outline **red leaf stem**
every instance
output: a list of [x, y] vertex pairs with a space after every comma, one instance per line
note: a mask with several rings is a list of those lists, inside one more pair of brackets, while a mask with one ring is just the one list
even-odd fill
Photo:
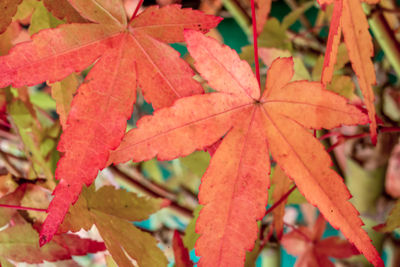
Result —
[[255, 11], [255, 7], [254, 0], [251, 0], [252, 19], [253, 38], [254, 54], [255, 61], [256, 75], [257, 80], [260, 87], [261, 89], [260, 80], [260, 74], [258, 58], [258, 52], [257, 35], [256, 16]]
[[144, 0], [140, 0], [136, 7], [136, 8], [133, 14], [132, 15], [132, 16], [129, 21], [130, 24], [136, 16], [139, 10], [142, 5]]
[[266, 215], [268, 215], [270, 213], [277, 207], [287, 198], [288, 198], [291, 193], [295, 190], [296, 186], [297, 185], [293, 185], [292, 188], [291, 188], [276, 202], [268, 209], [267, 210], [265, 214]]
[[36, 208], [20, 206], [14, 205], [0, 204], [0, 207], [4, 208], [8, 208], [20, 210], [28, 210], [41, 212], [45, 212], [47, 211], [46, 209]]

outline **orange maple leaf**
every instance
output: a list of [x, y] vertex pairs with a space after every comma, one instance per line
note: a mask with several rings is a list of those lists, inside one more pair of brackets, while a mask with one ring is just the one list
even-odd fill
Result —
[[267, 20], [271, 9], [272, 1], [273, 0], [255, 0], [255, 7], [256, 23], [257, 35], [259, 35], [263, 30], [265, 24]]
[[0, 58], [0, 88], [10, 85], [17, 87], [24, 85], [34, 85], [44, 81], [53, 82], [64, 78], [73, 72], [81, 71], [97, 60], [73, 100], [65, 128], [58, 145], [58, 150], [64, 153], [57, 166], [56, 177], [60, 182], [53, 193], [55, 196], [48, 209], [48, 215], [41, 232], [41, 245], [51, 240], [71, 204], [77, 200], [83, 184], [90, 185], [96, 177], [99, 170], [105, 168], [110, 150], [118, 146], [125, 132], [127, 119], [131, 116], [136, 96], [136, 81], [142, 90], [146, 100], [156, 108], [170, 105], [179, 97], [203, 92], [202, 87], [192, 79], [194, 72], [180, 57], [179, 53], [163, 42], [183, 42], [183, 28], [190, 28], [205, 32], [219, 23], [219, 18], [188, 9], [181, 9], [179, 5], [173, 5], [161, 8], [154, 6], [147, 9], [128, 24], [122, 2], [118, 0], [102, 1], [70, 0], [69, 3], [86, 19], [96, 23], [84, 24], [67, 24], [54, 29], [44, 30], [33, 36], [32, 41], [18, 45], [12, 49], [8, 55]]
[[322, 266], [327, 267], [332, 267], [336, 266], [329, 260], [329, 257], [340, 258], [338, 259], [347, 258], [360, 253], [348, 242], [338, 237], [331, 237], [321, 240], [321, 238], [324, 232], [326, 225], [324, 218], [320, 215], [312, 228], [302, 227], [296, 228], [289, 233], [284, 235], [281, 241], [282, 246], [292, 255], [299, 256], [294, 267], [318, 267]]
[[[360, 0], [319, 0], [320, 5], [334, 3], [334, 8], [330, 27], [321, 80], [324, 85], [328, 84], [331, 81], [336, 61], [337, 50], [340, 43], [341, 33], [343, 30], [344, 41], [346, 45], [352, 66], [357, 76], [360, 87], [364, 97], [364, 101], [369, 114], [370, 124], [371, 140], [375, 145], [377, 137], [374, 98], [374, 94], [372, 86], [376, 84], [376, 77], [373, 63], [371, 59], [373, 55], [373, 45], [371, 36], [368, 30], [369, 28], [367, 19], [362, 7]], [[376, 3], [380, 0], [365, 0], [365, 2], [372, 3]]]
[[323, 89], [322, 83], [303, 81], [290, 82], [293, 75], [293, 62], [291, 58], [286, 58], [275, 60], [268, 72], [265, 91], [261, 94], [259, 85], [249, 65], [240, 59], [234, 51], [195, 31], [187, 30], [185, 36], [189, 51], [195, 61], [195, 66], [200, 73], [217, 92], [213, 93], [182, 98], [176, 101], [173, 106], [156, 111], [153, 116], [145, 116], [138, 121], [137, 128], [128, 132], [118, 148], [110, 154], [110, 162], [118, 163], [130, 160], [139, 161], [147, 160], [156, 156], [161, 160], [169, 160], [209, 146], [224, 136], [223, 140], [213, 156], [200, 186], [199, 201], [203, 206], [195, 230], [201, 235], [196, 244], [196, 251], [201, 257], [199, 266], [243, 266], [246, 250], [252, 249], [257, 236], [257, 220], [261, 219], [265, 213], [269, 183], [268, 174], [270, 170], [269, 151], [289, 177], [293, 179], [299, 189], [312, 205], [316, 205], [334, 227], [340, 228], [345, 236], [376, 266], [383, 266], [383, 263], [365, 231], [361, 228], [362, 222], [356, 209], [348, 200], [351, 196], [341, 178], [330, 168], [331, 161], [322, 144], [309, 132], [309, 128], [334, 128], [343, 124], [350, 125], [367, 123], [368, 119], [359, 109], [348, 104], [345, 98]]

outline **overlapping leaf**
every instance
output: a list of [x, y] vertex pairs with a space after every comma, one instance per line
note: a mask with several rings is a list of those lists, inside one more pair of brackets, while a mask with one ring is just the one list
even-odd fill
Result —
[[43, 3], [46, 8], [56, 17], [60, 19], [64, 19], [68, 22], [78, 22], [82, 23], [87, 21], [70, 5], [69, 0], [43, 0]]
[[151, 159], [156, 156], [161, 160], [169, 160], [209, 146], [224, 136], [223, 140], [210, 161], [210, 165], [202, 179], [199, 196], [199, 203], [203, 206], [195, 230], [201, 235], [196, 244], [196, 251], [201, 257], [199, 266], [238, 266], [244, 263], [245, 253], [253, 247], [257, 234], [257, 221], [263, 217], [267, 200], [269, 161], [269, 151], [289, 177], [295, 181], [298, 188], [312, 204], [317, 206], [334, 227], [340, 228], [345, 236], [376, 266], [383, 266], [383, 263], [365, 231], [361, 228], [362, 222], [355, 208], [348, 202], [350, 195], [341, 178], [330, 168], [331, 162], [322, 145], [309, 133], [308, 128], [334, 128], [343, 124], [350, 125], [367, 123], [368, 119], [360, 110], [346, 103], [346, 99], [324, 89], [321, 84], [305, 81], [289, 82], [293, 75], [293, 61], [289, 58], [276, 60], [269, 69], [267, 77], [266, 88], [262, 95], [257, 81], [248, 64], [243, 61], [228, 47], [219, 45], [215, 40], [208, 38], [197, 32], [188, 30], [185, 35], [189, 51], [195, 61], [195, 66], [200, 73], [217, 92], [208, 94], [188, 97], [177, 100], [172, 107], [158, 110], [153, 116], [147, 116], [138, 121], [137, 128], [127, 134], [118, 149], [111, 153], [110, 161], [118, 163], [130, 160], [139, 161]]
[[17, 11], [18, 5], [23, 1], [21, 0], [2, 0], [0, 3], [1, 16], [0, 17], [0, 34], [4, 32], [12, 21], [12, 17], [14, 16]]
[[[105, 250], [104, 243], [88, 239], [82, 238], [76, 235], [63, 233], [55, 236], [53, 241], [39, 248], [39, 235], [35, 229], [14, 209], [6, 208], [0, 208], [0, 226], [4, 227], [0, 233], [0, 259], [2, 266], [10, 266], [5, 264], [8, 259], [16, 262], [35, 263], [43, 263], [43, 261], [57, 261], [71, 259], [73, 255], [80, 256]], [[29, 185], [23, 184], [13, 192], [6, 195], [0, 199], [0, 203], [10, 205], [20, 206], [22, 198], [26, 196]]]
[[53, 98], [54, 98], [56, 102], [57, 112], [60, 118], [60, 122], [61, 126], [65, 129], [66, 127], [67, 117], [69, 113], [74, 93], [75, 93], [79, 84], [78, 78], [75, 74], [71, 74], [71, 75], [62, 80], [51, 85], [51, 94]]
[[162, 8], [150, 7], [128, 25], [124, 9], [121, 1], [97, 1], [69, 0], [70, 4], [86, 19], [96, 23], [62, 25], [55, 29], [44, 30], [33, 36], [32, 41], [15, 46], [8, 55], [0, 58], [0, 87], [11, 85], [17, 87], [36, 84], [46, 81], [51, 83], [62, 79], [74, 72], [81, 71], [97, 60], [94, 66], [79, 89], [72, 103], [65, 129], [59, 143], [58, 150], [64, 153], [58, 164], [55, 176], [60, 182], [54, 192], [55, 196], [48, 209], [49, 215], [44, 224], [41, 234], [41, 244], [48, 242], [56, 231], [71, 203], [75, 202], [83, 184], [90, 185], [100, 169], [104, 168], [108, 158], [109, 150], [117, 147], [124, 133], [126, 126], [126, 120], [130, 117], [136, 96], [136, 81], [142, 90], [147, 101], [157, 108], [169, 105], [177, 98], [203, 92], [201, 86], [192, 79], [193, 72], [176, 51], [163, 42], [183, 42], [183, 28], [202, 30], [204, 32], [217, 25], [221, 19], [188, 9], [182, 9], [177, 4]]
[[[290, 189], [292, 185], [292, 181], [288, 178], [280, 167], [276, 165], [273, 175], [270, 182], [275, 184], [275, 187], [272, 196], [274, 203], [281, 200], [281, 199]], [[280, 205], [275, 208], [272, 212], [274, 217], [273, 223], [278, 239], [280, 240], [283, 234], [283, 227], [284, 223], [283, 219], [285, 212], [285, 205], [289, 199], [285, 198]]]
[[43, 263], [43, 261], [57, 261], [71, 259], [73, 255], [80, 256], [105, 250], [105, 247], [103, 243], [87, 239], [83, 239], [75, 235], [69, 234], [56, 235], [53, 241], [40, 248], [38, 242], [39, 238], [39, 234], [34, 230], [30, 224], [22, 224], [13, 226], [1, 231], [0, 234], [0, 257], [12, 260], [17, 262], [36, 263]]
[[264, 26], [266, 22], [271, 9], [272, 1], [273, 0], [256, 0], [255, 2], [255, 6], [256, 22], [257, 34], [260, 34], [263, 30]]
[[390, 232], [395, 230], [395, 229], [400, 227], [400, 201], [398, 200], [397, 200], [393, 208], [390, 212], [386, 222], [383, 224], [378, 225], [374, 227], [375, 230], [383, 232]]
[[[374, 67], [371, 58], [373, 55], [373, 46], [372, 39], [368, 30], [369, 26], [361, 4], [360, 0], [337, 0], [331, 1], [319, 0], [320, 4], [325, 4], [334, 3], [334, 9], [329, 34], [326, 54], [324, 62], [324, 69], [322, 75], [321, 80], [325, 85], [331, 81], [336, 60], [336, 56], [341, 36], [343, 30], [344, 39], [352, 66], [357, 76], [360, 87], [364, 97], [364, 101], [367, 109], [370, 121], [370, 126], [371, 138], [374, 144], [377, 138], [374, 99], [374, 94], [372, 86], [376, 83], [376, 77]], [[377, 2], [377, 1], [374, 0], [365, 2]]]
[[116, 190], [110, 186], [106, 186], [101, 188], [96, 192], [93, 186], [89, 188], [84, 188], [80, 197], [76, 203], [70, 209], [61, 228], [62, 232], [70, 230], [74, 232], [78, 231], [82, 228], [88, 230], [95, 224], [104, 241], [107, 248], [119, 266], [133, 266], [131, 259], [135, 259], [139, 266], [167, 266], [167, 261], [161, 250], [157, 247], [156, 240], [149, 234], [141, 231], [133, 225], [130, 221], [139, 221], [147, 219], [150, 215], [160, 209], [164, 204], [163, 200], [159, 199], [151, 199], [138, 197], [136, 194], [121, 190]]
[[323, 217], [319, 216], [313, 227], [314, 228], [300, 227], [283, 236], [281, 244], [289, 253], [299, 257], [296, 261], [295, 267], [319, 267], [321, 266], [332, 267], [336, 266], [329, 260], [329, 257], [337, 258], [341, 259], [350, 257], [354, 255], [358, 255], [359, 253], [350, 243], [337, 237], [331, 237], [321, 240], [322, 236], [324, 232], [326, 223]]
[[174, 231], [173, 242], [173, 247], [175, 259], [175, 266], [178, 267], [193, 267], [193, 263], [190, 259], [189, 253], [187, 248], [185, 248], [181, 237], [178, 231], [176, 230]]

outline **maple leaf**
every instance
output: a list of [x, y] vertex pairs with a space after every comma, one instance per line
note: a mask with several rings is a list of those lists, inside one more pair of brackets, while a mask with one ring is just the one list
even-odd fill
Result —
[[77, 22], [81, 23], [83, 22], [87, 22], [71, 5], [68, 0], [43, 0], [43, 4], [53, 15], [59, 19], [63, 20], [64, 19], [68, 22]]
[[328, 267], [333, 267], [335, 266], [327, 257], [340, 258], [338, 259], [347, 258], [360, 253], [348, 242], [338, 237], [331, 237], [321, 240], [326, 224], [324, 219], [320, 214], [312, 229], [305, 227], [300, 227], [283, 236], [281, 243], [282, 245], [289, 253], [299, 257], [296, 261], [295, 267], [317, 267], [321, 266]]
[[83, 239], [76, 235], [66, 234], [56, 235], [53, 241], [39, 248], [39, 234], [34, 230], [30, 224], [26, 223], [6, 228], [5, 230], [0, 231], [0, 257], [12, 260], [17, 262], [36, 263], [41, 263], [44, 261], [56, 261], [70, 259], [74, 256], [80, 256], [105, 250], [105, 247], [103, 243], [87, 239]]
[[130, 258], [136, 260], [139, 266], [167, 266], [167, 260], [160, 249], [156, 246], [156, 240], [149, 234], [141, 231], [133, 225], [130, 221], [139, 221], [148, 219], [149, 215], [155, 212], [167, 204], [161, 199], [154, 199], [139, 197], [135, 193], [130, 193], [124, 190], [116, 190], [110, 186], [101, 187], [97, 192], [92, 185], [88, 188], [84, 187], [81, 195], [77, 201], [69, 210], [63, 223], [60, 228], [61, 231], [71, 231], [76, 232], [82, 229], [89, 230], [95, 224], [107, 248], [119, 266], [133, 266]]
[[[21, 185], [12, 192], [1, 197], [0, 200], [0, 204], [13, 205], [20, 205], [21, 200], [23, 197], [26, 190], [27, 185]], [[3, 227], [7, 225], [17, 212], [18, 211], [14, 209], [4, 208], [0, 208], [0, 227]]]
[[118, 0], [106, 1], [69, 0], [70, 4], [86, 19], [95, 23], [62, 25], [55, 29], [42, 30], [32, 37], [32, 41], [15, 46], [8, 55], [0, 58], [0, 87], [11, 85], [15, 87], [38, 84], [44, 81], [51, 83], [62, 79], [74, 72], [81, 71], [97, 60], [73, 99], [65, 129], [60, 139], [58, 150], [64, 153], [57, 166], [56, 177], [60, 182], [53, 193], [55, 196], [48, 209], [48, 215], [41, 232], [41, 244], [48, 242], [56, 231], [71, 203], [75, 203], [83, 184], [90, 185], [100, 169], [106, 167], [109, 151], [117, 147], [125, 132], [127, 120], [131, 115], [136, 96], [136, 80], [143, 92], [145, 99], [157, 108], [169, 105], [179, 97], [203, 92], [202, 87], [192, 79], [194, 72], [180, 57], [179, 53], [163, 42], [183, 42], [183, 29], [188, 28], [206, 32], [219, 23], [220, 19], [189, 9], [181, 9], [179, 5], [172, 5], [161, 8], [151, 6], [128, 24], [122, 2]]
[[193, 263], [190, 259], [189, 253], [187, 248], [185, 248], [181, 237], [178, 231], [176, 230], [174, 231], [173, 240], [173, 248], [175, 259], [175, 266], [178, 267], [193, 267]]
[[263, 30], [264, 26], [266, 22], [271, 9], [272, 1], [273, 0], [255, 0], [255, 7], [256, 23], [257, 35], [259, 35]]
[[[320, 5], [334, 3], [334, 8], [329, 32], [326, 55], [324, 61], [324, 66], [321, 78], [322, 83], [325, 85], [331, 81], [334, 69], [335, 62], [342, 31], [343, 31], [344, 41], [346, 45], [352, 66], [357, 76], [359, 85], [364, 97], [364, 101], [369, 114], [370, 124], [371, 139], [374, 144], [377, 138], [374, 99], [374, 94], [372, 86], [376, 84], [376, 77], [373, 63], [371, 59], [373, 55], [373, 46], [372, 39], [369, 33], [368, 28], [369, 28], [367, 19], [362, 7], [360, 0], [319, 0]], [[364, 0], [369, 3], [375, 3], [379, 1], [374, 0]]]
[[382, 232], [391, 232], [400, 227], [400, 200], [397, 200], [393, 208], [390, 212], [386, 222], [382, 224], [378, 225], [374, 227], [374, 230]]
[[[272, 194], [272, 196], [274, 203], [276, 203], [281, 200], [281, 199], [288, 191], [292, 185], [293, 182], [287, 177], [282, 169], [278, 166], [276, 166], [271, 179], [271, 183], [276, 185]], [[274, 217], [273, 224], [279, 240], [281, 239], [283, 232], [283, 227], [284, 223], [283, 219], [285, 212], [285, 205], [289, 198], [285, 198], [272, 212]]]
[[56, 102], [56, 110], [60, 118], [60, 123], [64, 130], [67, 124], [67, 117], [69, 113], [71, 106], [72, 100], [75, 93], [79, 84], [77, 76], [73, 74], [62, 80], [51, 85], [51, 94], [53, 98]]
[[[76, 235], [63, 233], [55, 235], [54, 240], [42, 247], [39, 247], [39, 235], [35, 229], [14, 209], [6, 208], [0, 208], [0, 225], [4, 228], [0, 233], [0, 260], [2, 265], [5, 259], [12, 260], [17, 262], [36, 263], [41, 263], [44, 261], [55, 261], [71, 259], [71, 256], [80, 256], [105, 250], [105, 246], [103, 242], [99, 242], [88, 239], [82, 238]], [[31, 185], [23, 184], [13, 192], [6, 195], [0, 199], [1, 204], [20, 206], [27, 191]]]
[[334, 128], [343, 124], [348, 125], [368, 123], [368, 119], [359, 109], [348, 104], [345, 98], [323, 89], [322, 83], [303, 81], [290, 82], [293, 75], [293, 62], [291, 58], [286, 58], [275, 60], [268, 72], [265, 92], [261, 94], [258, 83], [248, 64], [240, 59], [234, 51], [197, 32], [188, 30], [185, 34], [189, 52], [195, 60], [195, 66], [200, 73], [217, 92], [213, 93], [182, 98], [176, 101], [173, 106], [156, 111], [153, 116], [145, 116], [138, 121], [137, 128], [128, 132], [118, 148], [110, 154], [110, 162], [121, 163], [129, 160], [138, 161], [148, 160], [156, 156], [160, 160], [170, 160], [204, 148], [216, 142], [221, 136], [225, 137], [213, 156], [200, 186], [199, 203], [203, 206], [195, 229], [200, 236], [196, 244], [196, 251], [201, 257], [199, 266], [235, 266], [243, 264], [246, 250], [252, 249], [257, 235], [257, 221], [263, 217], [267, 200], [267, 190], [269, 186], [268, 174], [270, 170], [269, 151], [289, 177], [293, 179], [300, 191], [312, 205], [316, 205], [334, 227], [340, 228], [345, 236], [376, 266], [383, 266], [383, 263], [365, 231], [361, 228], [362, 223], [357, 211], [349, 201], [350, 195], [341, 177], [330, 168], [331, 160], [321, 144], [307, 129]]
[[2, 15], [0, 17], [0, 34], [4, 32], [12, 21], [12, 17], [14, 16], [17, 11], [18, 5], [23, 1], [21, 0], [4, 0], [0, 2], [0, 10], [2, 11]]

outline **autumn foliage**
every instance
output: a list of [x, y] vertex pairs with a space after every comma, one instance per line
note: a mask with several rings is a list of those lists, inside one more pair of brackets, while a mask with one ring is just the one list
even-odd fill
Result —
[[[175, 266], [194, 266], [189, 254], [192, 248], [199, 257], [198, 266], [252, 266], [263, 249], [275, 242], [297, 257], [296, 266], [335, 266], [329, 258], [345, 259], [360, 254], [374, 266], [384, 266], [380, 247], [374, 246], [368, 232], [362, 228], [366, 213], [352, 196], [338, 168], [343, 145], [354, 139], [363, 138], [372, 145], [381, 146], [380, 137], [383, 132], [399, 132], [395, 124], [387, 128], [377, 114], [373, 87], [377, 82], [373, 61], [374, 49], [366, 15], [360, 0], [339, 0], [308, 2], [295, 9], [280, 22], [272, 16], [274, 4], [269, 0], [248, 1], [240, 8], [224, 3], [225, 7], [253, 40], [253, 45], [244, 47], [241, 54], [224, 44], [216, 28], [223, 18], [219, 17], [222, 1], [202, 0], [199, 11], [176, 4], [142, 7], [143, 1], [101, 0], [8, 0], [1, 3], [0, 34], [0, 106], [0, 135], [20, 144], [20, 155], [14, 157], [24, 162], [16, 167], [5, 152], [1, 153], [7, 173], [1, 177], [0, 220], [0, 265], [11, 266], [17, 262], [37, 263], [70, 259], [74, 256], [107, 251], [111, 256], [102, 257], [109, 266], [167, 266], [168, 259], [152, 233], [141, 221], [152, 221], [150, 215], [173, 211], [187, 221], [193, 216], [182, 239], [178, 230], [169, 231]], [[305, 33], [306, 46], [311, 43], [315, 64], [305, 64], [290, 43], [302, 37], [300, 32], [289, 41], [287, 34], [297, 19], [307, 26], [307, 18], [303, 13], [314, 4], [322, 18], [318, 23], [327, 23], [329, 33], [326, 39]], [[286, 205], [295, 194], [314, 207], [307, 226], [299, 226], [284, 219]], [[400, 210], [397, 205], [387, 223], [376, 226], [375, 230], [389, 232], [400, 226], [396, 220]], [[332, 237], [322, 238], [327, 222], [347, 239]], [[45, 88], [36, 91], [56, 104], [49, 108], [33, 97], [39, 83]], [[183, 43], [189, 53], [182, 55], [169, 44]], [[349, 75], [356, 77], [361, 98], [354, 93], [355, 86]], [[82, 236], [81, 229], [96, 236], [97, 241]], [[173, 173], [175, 180], [164, 181], [164, 172]], [[133, 113], [134, 126], [126, 126]], [[186, 199], [192, 194], [196, 208]], [[149, 175], [158, 180], [150, 181], [143, 176]], [[345, 133], [346, 129], [354, 129], [353, 135]], [[164, 218], [161, 223], [169, 227], [168, 220]], [[151, 105], [151, 112], [144, 112], [146, 106]], [[29, 25], [28, 33], [20, 25]], [[326, 147], [328, 138], [334, 143]], [[373, 6], [377, 1], [365, 1]]]

